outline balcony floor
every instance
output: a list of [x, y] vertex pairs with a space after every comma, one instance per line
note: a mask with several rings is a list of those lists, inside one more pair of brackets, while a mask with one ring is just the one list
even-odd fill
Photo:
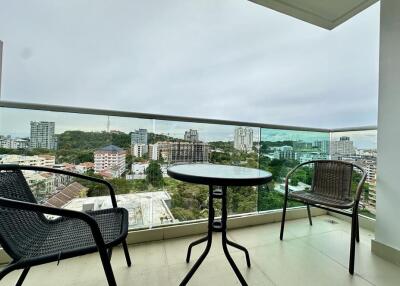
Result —
[[[372, 254], [370, 250], [370, 242], [374, 234], [364, 229], [359, 230], [361, 241], [356, 247], [355, 276], [349, 275], [347, 270], [349, 253], [350, 224], [330, 216], [320, 216], [313, 219], [314, 225], [310, 227], [306, 218], [287, 222], [284, 242], [278, 240], [280, 224], [276, 223], [233, 230], [229, 231], [229, 238], [249, 248], [252, 266], [249, 270], [246, 266], [244, 254], [238, 250], [230, 248], [233, 257], [249, 285], [386, 285], [399, 285], [400, 277], [400, 267], [391, 264]], [[191, 264], [185, 264], [186, 249], [189, 243], [200, 236], [196, 236], [139, 244], [129, 246], [133, 265], [127, 269], [122, 250], [118, 248], [114, 250], [112, 262], [118, 285], [177, 285], [188, 271], [204, 248], [204, 244], [193, 248]], [[73, 259], [61, 261], [59, 266], [54, 263], [32, 268], [23, 286], [51, 286], [77, 285], [94, 286], [107, 285], [98, 254], [92, 254]], [[220, 235], [216, 234], [213, 240], [213, 248], [188, 285], [240, 285], [228, 263], [222, 251]], [[20, 272], [14, 272], [5, 277], [0, 285], [14, 285]]]

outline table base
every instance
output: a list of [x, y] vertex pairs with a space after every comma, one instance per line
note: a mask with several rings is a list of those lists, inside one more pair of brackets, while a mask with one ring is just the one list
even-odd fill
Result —
[[[189, 245], [186, 260], [188, 264], [190, 260], [191, 252], [192, 247], [201, 243], [207, 242], [206, 248], [199, 258], [180, 284], [181, 286], [186, 285], [203, 261], [208, 254], [211, 247], [212, 241], [212, 232], [221, 232], [222, 236], [222, 245], [224, 253], [232, 268], [242, 285], [248, 285], [239, 270], [231, 256], [228, 250], [227, 244], [245, 252], [247, 264], [248, 267], [251, 267], [249, 254], [248, 250], [244, 247], [236, 243], [229, 240], [226, 233], [227, 227], [227, 187], [223, 185], [222, 190], [214, 190], [213, 186], [209, 186], [209, 206], [208, 229], [207, 236], [193, 242]], [[222, 213], [221, 220], [216, 220], [214, 216], [215, 215], [214, 204], [214, 199], [221, 199], [222, 203]]]

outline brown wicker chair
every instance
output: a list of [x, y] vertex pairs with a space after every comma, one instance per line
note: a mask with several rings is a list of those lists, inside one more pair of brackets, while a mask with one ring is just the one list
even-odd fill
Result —
[[[316, 160], [300, 164], [290, 171], [286, 177], [285, 184], [285, 197], [281, 225], [280, 239], [283, 239], [284, 228], [287, 203], [288, 199], [294, 200], [306, 204], [308, 213], [309, 222], [312, 226], [312, 221], [310, 211], [310, 205], [348, 216], [352, 218], [349, 269], [350, 274], [354, 274], [355, 241], [359, 242], [358, 207], [362, 190], [366, 177], [366, 173], [364, 169], [355, 164], [342, 161], [326, 160]], [[312, 185], [310, 191], [289, 191], [289, 180], [296, 170], [305, 165], [314, 164], [314, 171]], [[351, 186], [353, 173], [356, 169], [362, 176], [358, 184], [355, 194], [352, 194]]]

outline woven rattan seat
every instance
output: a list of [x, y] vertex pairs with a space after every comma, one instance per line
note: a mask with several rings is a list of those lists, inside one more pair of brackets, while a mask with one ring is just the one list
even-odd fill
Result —
[[[128, 229], [128, 213], [126, 209], [117, 207], [115, 195], [111, 185], [103, 180], [60, 170], [40, 167], [9, 165], [0, 165], [0, 244], [13, 260], [7, 267], [0, 272], [0, 280], [8, 273], [17, 269], [25, 269], [16, 285], [21, 285], [31, 266], [32, 266], [99, 251], [107, 277], [109, 285], [116, 285], [109, 260], [112, 247], [122, 243], [128, 266], [131, 264], [125, 240]], [[109, 189], [113, 208], [86, 212], [81, 212], [38, 205], [23, 174], [22, 170], [29, 170], [50, 172], [77, 177], [106, 185]]]
[[340, 209], [347, 209], [351, 208], [354, 204], [354, 201], [346, 199], [339, 199], [319, 194], [313, 193], [306, 191], [294, 191], [289, 193], [289, 198], [299, 200], [303, 202], [308, 203], [324, 205]]
[[[35, 225], [34, 231], [21, 235], [17, 241], [18, 249], [18, 253], [21, 259], [28, 259], [43, 256], [54, 256], [55, 260], [71, 252], [85, 252], [89, 253], [97, 251], [97, 247], [90, 228], [84, 221], [72, 218], [60, 218], [44, 223]], [[127, 224], [128, 212], [124, 209], [118, 208], [114, 209], [103, 210], [87, 213], [95, 219], [99, 227], [106, 246], [111, 246], [121, 242], [121, 234], [122, 226]], [[10, 227], [10, 231], [17, 231], [15, 230]]]
[[[306, 204], [310, 226], [312, 222], [310, 209], [310, 205], [352, 217], [351, 241], [350, 250], [349, 273], [354, 274], [355, 242], [359, 240], [358, 207], [363, 186], [367, 175], [364, 169], [354, 164], [342, 161], [328, 160], [315, 160], [300, 164], [290, 171], [286, 177], [285, 184], [285, 196], [281, 226], [280, 238], [282, 241], [284, 232], [285, 218], [288, 198]], [[312, 184], [310, 190], [296, 191], [290, 191], [289, 185], [292, 175], [301, 167], [307, 165], [313, 168]], [[352, 181], [354, 170], [361, 174], [361, 178], [358, 182], [357, 189], [352, 193]]]

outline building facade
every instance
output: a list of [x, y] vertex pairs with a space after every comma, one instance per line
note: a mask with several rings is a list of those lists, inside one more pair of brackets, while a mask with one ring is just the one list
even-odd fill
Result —
[[330, 141], [328, 140], [325, 140], [321, 141], [316, 141], [313, 143], [313, 147], [315, 147], [319, 149], [321, 153], [328, 154], [329, 154], [330, 150]]
[[290, 160], [294, 160], [295, 158], [295, 153], [292, 146], [283, 146], [279, 147], [276, 147], [274, 148], [275, 150], [273, 154], [273, 158], [281, 160], [285, 159]]
[[55, 122], [46, 122], [42, 121], [38, 122], [34, 121], [30, 121], [30, 148], [36, 148], [51, 149], [53, 150], [57, 148], [57, 140], [55, 136]]
[[148, 136], [147, 129], [138, 129], [131, 133], [131, 154], [136, 157], [141, 157], [146, 154], [148, 153]]
[[199, 140], [198, 131], [196, 130], [191, 129], [187, 131], [185, 131], [184, 138], [185, 141], [194, 142], [198, 142]]
[[16, 155], [12, 154], [8, 155], [9, 154], [3, 154], [5, 155], [0, 155], [0, 164], [13, 164], [31, 166], [53, 167], [55, 164], [55, 156], [49, 155], [36, 155], [32, 156]]
[[148, 153], [148, 145], [144, 144], [133, 144], [131, 148], [131, 152], [132, 156], [138, 157], [142, 157], [146, 154]]
[[125, 172], [126, 168], [126, 151], [114, 145], [110, 145], [99, 149], [94, 152], [94, 169], [95, 173], [107, 174], [111, 177], [120, 177]]
[[248, 152], [252, 151], [253, 145], [253, 130], [252, 128], [242, 127], [236, 127], [234, 133], [234, 148], [240, 151], [247, 152]]
[[355, 155], [356, 153], [356, 149], [355, 149], [353, 141], [350, 140], [350, 137], [345, 136], [341, 136], [343, 137], [340, 137], [339, 141], [332, 141], [330, 144], [330, 153], [332, 157], [332, 159], [340, 159], [341, 156], [346, 156]]
[[155, 160], [159, 160], [161, 159], [171, 164], [176, 163], [188, 163], [209, 162], [209, 157], [210, 149], [208, 143], [198, 142], [159, 142], [149, 146], [149, 151], [150, 159]]
[[25, 149], [29, 148], [29, 140], [27, 139], [11, 138], [11, 136], [3, 137], [5, 136], [0, 136], [0, 148], [11, 149]]
[[147, 145], [148, 143], [148, 134], [147, 129], [138, 129], [131, 133], [131, 144], [132, 146], [136, 144], [142, 144]]

